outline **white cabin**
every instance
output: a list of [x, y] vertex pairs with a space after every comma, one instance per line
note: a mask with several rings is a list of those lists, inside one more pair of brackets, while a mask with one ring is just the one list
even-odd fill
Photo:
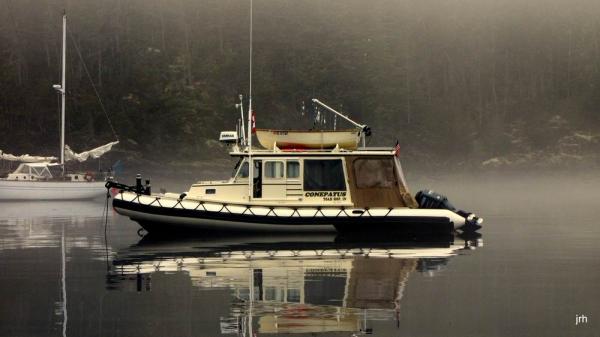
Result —
[[277, 149], [273, 150], [252, 150], [251, 158], [253, 169], [252, 188], [250, 187], [249, 176], [250, 157], [247, 152], [234, 148], [230, 155], [240, 158], [232, 177], [223, 181], [200, 181], [192, 185], [185, 198], [191, 199], [224, 203], [236, 203], [264, 205], [309, 206], [385, 207], [418, 207], [406, 184], [399, 160], [392, 148], [365, 148], [352, 151], [336, 148], [332, 150], [295, 150], [285, 151]]
[[95, 181], [94, 175], [90, 173], [72, 173], [63, 175], [62, 170], [62, 165], [58, 163], [42, 162], [37, 163], [21, 163], [13, 173], [9, 173], [5, 180], [10, 181], [47, 181], [56, 180], [78, 182], [91, 181]]
[[22, 163], [18, 166], [16, 170], [8, 174], [6, 180], [16, 181], [21, 180], [28, 181], [32, 181], [49, 180], [60, 174], [61, 169], [61, 165], [57, 163], [40, 162], [38, 163]]

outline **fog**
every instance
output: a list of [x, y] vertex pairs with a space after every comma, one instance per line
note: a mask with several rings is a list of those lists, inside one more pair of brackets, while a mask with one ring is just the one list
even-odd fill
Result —
[[[291, 1], [254, 0], [254, 31], [253, 102], [259, 128], [332, 128], [333, 116], [326, 114], [325, 122], [314, 123], [315, 109], [309, 102], [314, 96], [374, 129], [370, 145], [391, 146], [399, 139], [404, 159], [414, 166], [464, 169], [549, 168], [589, 168], [599, 164], [600, 142], [600, 91], [600, 3], [596, 1], [483, 1], [479, 0], [385, 1]], [[226, 0], [212, 1], [113, 0], [105, 1], [4, 1], [0, 14], [0, 149], [10, 153], [56, 154], [58, 146], [57, 97], [51, 86], [59, 82], [61, 13], [66, 9], [69, 28], [67, 66], [67, 141], [77, 152], [115, 139], [106, 117], [110, 117], [121, 143], [109, 161], [121, 159], [133, 165], [169, 163], [187, 164], [221, 156], [225, 150], [216, 141], [219, 130], [233, 129], [238, 115], [234, 107], [240, 94], [248, 95], [249, 1]], [[101, 108], [93, 88], [97, 90], [105, 108]], [[338, 121], [338, 127], [350, 126]]]

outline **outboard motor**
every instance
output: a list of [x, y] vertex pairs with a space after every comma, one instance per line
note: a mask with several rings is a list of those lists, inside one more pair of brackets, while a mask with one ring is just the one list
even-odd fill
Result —
[[480, 229], [483, 220], [472, 213], [457, 209], [449, 202], [447, 197], [430, 190], [423, 190], [416, 193], [415, 198], [420, 208], [425, 209], [447, 209], [465, 218], [465, 226], [461, 229], [469, 231], [474, 231]]

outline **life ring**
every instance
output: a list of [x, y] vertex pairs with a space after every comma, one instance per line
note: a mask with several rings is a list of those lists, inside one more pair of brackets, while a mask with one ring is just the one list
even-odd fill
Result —
[[84, 179], [88, 182], [92, 182], [94, 179], [94, 177], [93, 173], [90, 172], [86, 172], [85, 176], [84, 174]]

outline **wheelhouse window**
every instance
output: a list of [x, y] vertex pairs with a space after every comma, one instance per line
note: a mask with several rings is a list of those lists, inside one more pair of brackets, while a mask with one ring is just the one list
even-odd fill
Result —
[[355, 183], [357, 188], [390, 188], [396, 185], [396, 177], [394, 171], [394, 165], [393, 160], [376, 158], [363, 158], [354, 160], [353, 167], [355, 178]]
[[271, 179], [279, 179], [284, 177], [284, 163], [281, 161], [267, 161], [265, 164], [265, 177]]
[[341, 159], [325, 160], [320, 160], [306, 159], [304, 162], [304, 191], [341, 191], [346, 190], [345, 179], [342, 161]]
[[237, 178], [248, 178], [249, 172], [249, 165], [247, 161], [246, 161], [244, 162], [243, 162], [239, 170], [238, 171]]
[[300, 175], [300, 163], [297, 161], [287, 161], [286, 165], [287, 177], [288, 178], [298, 178]]
[[[236, 179], [247, 179], [249, 175], [249, 165], [248, 161], [244, 160], [240, 165], [236, 172], [237, 172], [235, 176]], [[254, 178], [258, 178], [258, 177], [260, 170], [259, 166], [257, 165], [257, 161], [255, 161], [255, 165], [253, 171], [253, 176]]]
[[287, 302], [298, 303], [300, 303], [301, 297], [301, 293], [300, 289], [289, 288], [287, 291]]

